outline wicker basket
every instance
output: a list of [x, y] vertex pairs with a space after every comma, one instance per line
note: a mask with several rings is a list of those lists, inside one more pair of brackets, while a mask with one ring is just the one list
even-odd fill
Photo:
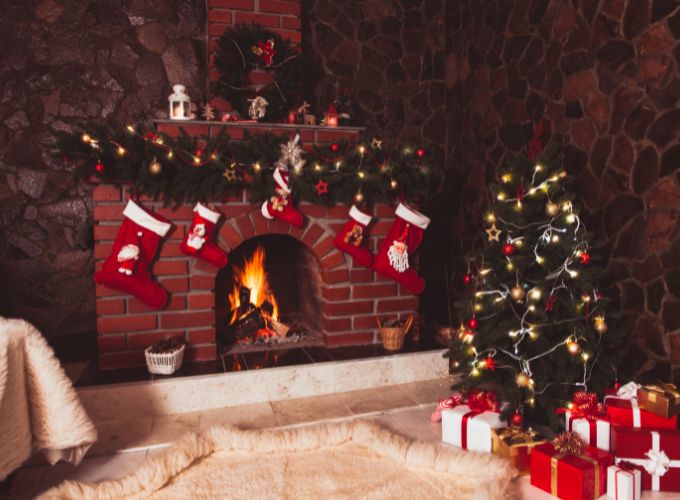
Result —
[[183, 344], [177, 349], [171, 352], [163, 353], [152, 353], [151, 351], [152, 347], [148, 347], [145, 351], [146, 362], [149, 373], [154, 374], [159, 374], [168, 375], [174, 373], [182, 366], [183, 356], [185, 349], [185, 345]]
[[379, 327], [379, 332], [382, 344], [385, 350], [392, 351], [398, 351], [403, 347], [406, 330], [404, 327]]

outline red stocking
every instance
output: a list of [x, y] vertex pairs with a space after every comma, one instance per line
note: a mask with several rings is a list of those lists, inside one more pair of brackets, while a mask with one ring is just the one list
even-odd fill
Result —
[[400, 203], [395, 212], [396, 218], [394, 223], [382, 244], [379, 252], [375, 258], [373, 266], [375, 271], [403, 285], [415, 294], [420, 294], [424, 290], [425, 282], [409, 265], [409, 256], [414, 254], [420, 245], [423, 233], [430, 223], [430, 219], [424, 215], [401, 203]]
[[134, 295], [138, 299], [151, 307], [158, 309], [162, 308], [167, 301], [167, 291], [153, 279], [149, 271], [150, 263], [157, 251], [161, 238], [165, 236], [172, 226], [166, 219], [143, 208], [130, 199], [123, 212], [125, 218], [119, 230], [110, 255], [104, 262], [102, 270], [95, 274], [95, 281], [110, 288]]
[[372, 219], [371, 216], [360, 211], [357, 207], [353, 205], [349, 212], [350, 219], [335, 237], [334, 242], [335, 246], [342, 251], [352, 256], [355, 265], [365, 267], [370, 267], [373, 260], [372, 256], [367, 248], [362, 244], [366, 227]]
[[295, 227], [301, 227], [303, 223], [303, 217], [301, 213], [292, 207], [291, 196], [290, 197], [291, 190], [288, 183], [289, 172], [278, 167], [274, 171], [273, 175], [276, 185], [276, 191], [269, 201], [264, 202], [261, 209], [263, 216], [268, 219], [276, 218]]
[[212, 238], [215, 226], [221, 216], [219, 212], [212, 210], [201, 203], [197, 203], [194, 209], [195, 215], [192, 223], [180, 246], [181, 251], [186, 254], [203, 260], [219, 268], [223, 267], [227, 262], [227, 254], [212, 242]]

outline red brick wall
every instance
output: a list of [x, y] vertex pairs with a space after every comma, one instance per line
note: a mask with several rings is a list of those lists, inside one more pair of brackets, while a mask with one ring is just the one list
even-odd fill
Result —
[[[223, 34], [225, 30], [238, 23], [249, 24], [253, 22], [261, 25], [279, 34], [282, 38], [290, 40], [294, 46], [299, 47], [302, 39], [300, 13], [301, 15], [301, 0], [208, 0], [208, 27], [210, 54], [210, 81], [218, 80], [218, 72], [213, 68], [213, 52], [216, 46], [215, 40]], [[263, 72], [251, 72], [250, 81], [254, 87], [271, 81], [271, 75]], [[228, 102], [222, 99], [216, 98], [210, 101], [219, 111], [227, 111], [231, 109]]]
[[[215, 358], [215, 280], [218, 269], [180, 253], [179, 245], [193, 217], [192, 205], [184, 205], [174, 209], [163, 207], [161, 202], [141, 199], [142, 204], [169, 219], [174, 225], [167, 238], [161, 243], [159, 257], [152, 267], [152, 273], [170, 293], [169, 304], [161, 311], [152, 310], [134, 298], [97, 285], [97, 323], [100, 366], [104, 369], [144, 365], [143, 348], [168, 335], [184, 338], [188, 345], [185, 359], [201, 361]], [[248, 203], [248, 193], [244, 190], [241, 194], [216, 204], [225, 221], [220, 228], [216, 242], [228, 252], [249, 238], [267, 234], [288, 234], [308, 246], [319, 260], [322, 276], [321, 297], [324, 339], [327, 346], [352, 345], [378, 342], [376, 319], [381, 316], [402, 317], [417, 313], [418, 299], [402, 287], [364, 268], [354, 268], [351, 259], [333, 246], [332, 239], [346, 221], [349, 207], [345, 205], [328, 208], [304, 203], [299, 207], [305, 217], [305, 225], [299, 230], [277, 221], [268, 221], [262, 217], [259, 204]], [[111, 252], [112, 244], [122, 220], [122, 212], [128, 197], [127, 186], [98, 185], [93, 189], [95, 253], [97, 271]], [[388, 232], [394, 218], [394, 206], [378, 205], [372, 210], [375, 219], [369, 229], [371, 251], [376, 252], [382, 239]], [[334, 140], [346, 133], [356, 139], [359, 131], [335, 130], [319, 130], [310, 128], [300, 131], [308, 134], [309, 142]], [[191, 133], [210, 133], [208, 125], [184, 124]], [[159, 129], [171, 134], [176, 124], [159, 124]], [[232, 136], [242, 133], [242, 126], [229, 131]], [[289, 128], [282, 126], [281, 131], [291, 132]], [[272, 124], [265, 129], [280, 127]]]

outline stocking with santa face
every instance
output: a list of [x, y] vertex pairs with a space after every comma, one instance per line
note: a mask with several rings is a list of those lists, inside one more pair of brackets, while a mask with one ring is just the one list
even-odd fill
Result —
[[389, 232], [382, 244], [379, 252], [374, 259], [373, 267], [376, 272], [401, 284], [415, 294], [420, 294], [424, 289], [424, 281], [409, 264], [409, 257], [416, 252], [422, 240], [423, 231], [427, 228], [430, 222], [429, 218], [404, 204], [400, 203], [395, 212], [396, 219]]
[[159, 309], [163, 307], [167, 301], [167, 291], [153, 279], [149, 271], [150, 264], [158, 249], [160, 241], [171, 228], [171, 224], [161, 216], [146, 210], [130, 199], [123, 212], [124, 219], [118, 232], [110, 255], [103, 264], [102, 270], [95, 274], [95, 281], [110, 288], [134, 295], [138, 299], [153, 308]]
[[185, 236], [180, 246], [181, 251], [186, 254], [203, 260], [219, 268], [223, 267], [227, 262], [227, 254], [212, 241], [215, 226], [221, 216], [220, 212], [209, 208], [198, 202], [194, 208], [194, 219]]

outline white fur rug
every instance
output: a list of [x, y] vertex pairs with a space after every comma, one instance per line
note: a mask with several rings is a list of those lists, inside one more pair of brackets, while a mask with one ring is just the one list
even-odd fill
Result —
[[215, 427], [202, 434], [188, 434], [164, 454], [150, 460], [135, 473], [119, 480], [90, 484], [67, 481], [42, 495], [41, 499], [108, 499], [131, 498], [172, 499], [206, 498], [215, 499], [337, 499], [503, 499], [514, 498], [512, 482], [516, 472], [508, 462], [493, 455], [473, 453], [408, 439], [366, 422], [324, 424], [292, 430], [242, 431], [232, 427]]

